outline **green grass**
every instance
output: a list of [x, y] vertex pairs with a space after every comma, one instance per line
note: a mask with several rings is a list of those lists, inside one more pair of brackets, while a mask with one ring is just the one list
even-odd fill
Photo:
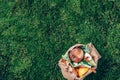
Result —
[[120, 1], [118, 0], [81, 0], [0, 0], [0, 80], [65, 80], [62, 75], [59, 67], [58, 66], [58, 62], [62, 55], [66, 52], [68, 48], [77, 43], [81, 43], [86, 44], [92, 42], [100, 53], [102, 57], [99, 62], [96, 74], [92, 74], [85, 78], [85, 80], [120, 80], [120, 76], [119, 72], [120, 66], [120, 46], [119, 48], [120, 42]]

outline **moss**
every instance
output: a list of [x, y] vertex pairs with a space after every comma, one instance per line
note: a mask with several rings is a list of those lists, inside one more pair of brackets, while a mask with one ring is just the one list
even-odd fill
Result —
[[94, 1], [80, 0], [24, 0], [1, 0], [0, 3], [0, 40], [0, 79], [5, 80], [40, 80], [38, 79], [47, 80], [64, 80], [59, 67], [57, 66], [59, 60], [69, 47], [77, 43], [81, 43], [85, 44], [91, 42], [93, 43], [102, 56], [96, 74], [92, 74], [88, 76], [85, 80], [120, 80], [119, 74], [119, 70], [120, 66], [117, 64], [120, 64], [119, 54], [119, 44], [120, 40], [119, 36], [120, 24], [120, 10], [119, 5], [120, 1], [116, 0], [101, 1], [99, 0]]

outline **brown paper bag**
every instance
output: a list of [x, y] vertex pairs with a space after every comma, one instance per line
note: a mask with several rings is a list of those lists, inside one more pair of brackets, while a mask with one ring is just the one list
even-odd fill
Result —
[[[61, 70], [63, 77], [67, 79], [68, 80], [82, 80], [91, 73], [93, 72], [90, 70], [82, 77], [77, 77], [73, 71], [73, 69], [68, 63], [64, 64], [62, 61], [62, 59], [60, 59], [58, 64]], [[90, 53], [93, 58], [93, 59], [97, 65], [99, 58], [100, 60], [101, 56], [96, 49], [92, 43], [90, 43], [88, 44], [91, 49], [91, 53]], [[68, 49], [66, 53], [64, 54], [68, 54], [69, 51], [76, 47], [83, 46], [83, 44], [78, 44], [74, 45]], [[96, 67], [98, 66], [94, 67], [94, 69], [98, 68]]]

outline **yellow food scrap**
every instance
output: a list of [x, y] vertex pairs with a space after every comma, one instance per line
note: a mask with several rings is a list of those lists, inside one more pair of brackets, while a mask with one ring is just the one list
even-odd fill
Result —
[[80, 68], [78, 69], [78, 73], [79, 77], [81, 77], [86, 73], [88, 72], [89, 68], [85, 67]]

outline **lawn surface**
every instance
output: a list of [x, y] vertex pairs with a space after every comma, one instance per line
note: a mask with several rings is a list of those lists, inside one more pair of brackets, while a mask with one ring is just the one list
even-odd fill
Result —
[[120, 24], [120, 0], [0, 0], [0, 80], [65, 80], [62, 75], [59, 67], [58, 66], [58, 62], [61, 57], [66, 51], [68, 48], [77, 43], [88, 44], [86, 43], [92, 42], [100, 53], [102, 57], [99, 62], [96, 74], [92, 74], [85, 78], [85, 80], [120, 80]]

